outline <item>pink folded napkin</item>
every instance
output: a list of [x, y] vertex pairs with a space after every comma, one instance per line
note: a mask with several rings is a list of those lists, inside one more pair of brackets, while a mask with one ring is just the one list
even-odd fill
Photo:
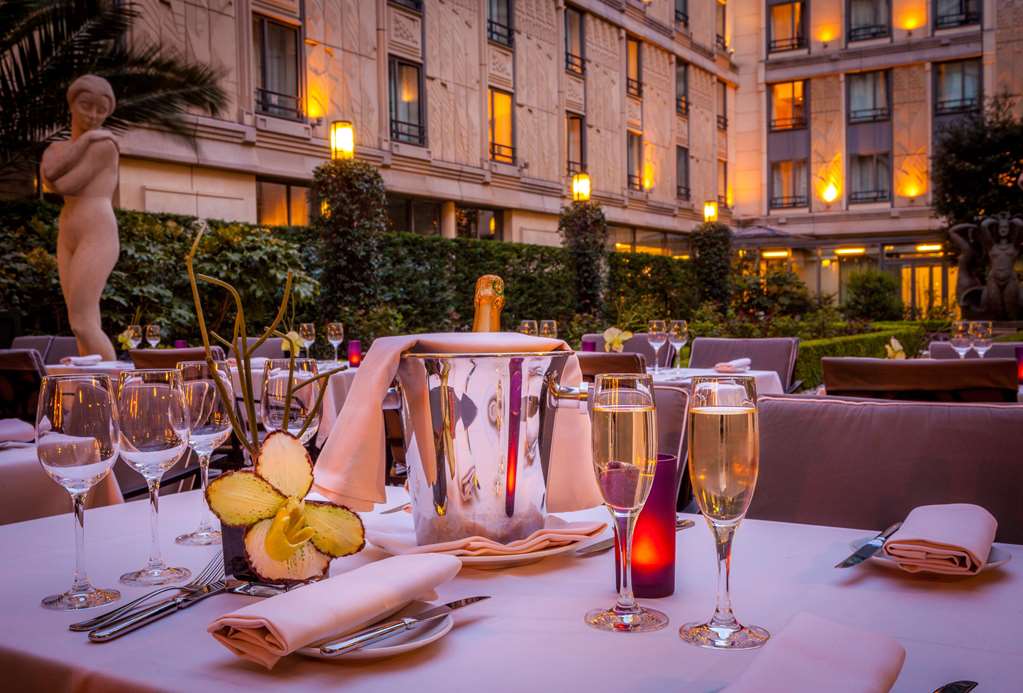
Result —
[[889, 636], [850, 627], [804, 612], [796, 615], [782, 631], [773, 635], [751, 664], [733, 684], [724, 689], [724, 693], [760, 693], [780, 691], [787, 693], [885, 693], [894, 685], [905, 660], [905, 649]]
[[33, 442], [35, 438], [35, 429], [33, 425], [19, 419], [8, 418], [6, 419], [0, 419], [0, 441], [8, 441]]
[[973, 575], [980, 571], [986, 563], [997, 529], [997, 521], [985, 508], [970, 504], [924, 505], [913, 509], [906, 518], [899, 530], [889, 538], [884, 547], [885, 553], [894, 559], [902, 569], [911, 572], [928, 572], [953, 575]]
[[751, 365], [751, 359], [747, 358], [741, 358], [715, 364], [714, 370], [721, 373], [732, 373], [743, 372], [749, 370]]
[[75, 356], [68, 356], [61, 359], [61, 365], [86, 366], [99, 364], [102, 360], [102, 356], [98, 354], [89, 354], [91, 355]]
[[218, 641], [236, 655], [272, 669], [280, 659], [308, 645], [356, 631], [402, 609], [416, 598], [431, 594], [434, 588], [455, 576], [462, 565], [455, 557], [433, 554], [422, 554], [387, 558], [268, 599], [258, 601], [214, 620], [207, 629]]
[[[429, 395], [421, 369], [399, 368], [402, 353], [413, 351], [424, 353], [502, 353], [571, 350], [564, 341], [512, 333], [438, 333], [378, 338], [374, 341], [355, 376], [343, 408], [319, 456], [314, 474], [314, 491], [356, 510], [370, 510], [375, 503], [385, 502], [385, 445], [383, 416], [381, 406], [388, 388], [397, 374], [401, 382], [404, 393], [413, 403], [422, 402], [423, 406], [412, 406], [413, 427], [422, 457], [432, 458], [434, 441], [426, 405]], [[602, 502], [592, 469], [589, 418], [584, 408], [560, 408], [556, 414], [547, 493], [547, 508], [555, 512], [567, 512], [595, 506]], [[575, 355], [568, 358], [562, 378], [563, 385], [578, 385], [583, 378]]]
[[596, 537], [608, 526], [604, 522], [568, 522], [556, 516], [548, 515], [544, 527], [525, 538], [504, 544], [485, 537], [475, 536], [457, 540], [421, 546], [417, 545], [415, 535], [411, 528], [404, 530], [367, 530], [366, 535], [369, 542], [392, 554], [441, 553], [456, 556], [504, 556], [525, 554], [585, 541]]

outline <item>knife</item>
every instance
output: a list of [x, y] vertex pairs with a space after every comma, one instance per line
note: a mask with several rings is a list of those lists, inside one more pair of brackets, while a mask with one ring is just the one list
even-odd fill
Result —
[[977, 682], [964, 680], [947, 683], [946, 684], [935, 690], [934, 693], [968, 693], [979, 685]]
[[225, 592], [229, 585], [224, 581], [217, 581], [195, 592], [168, 600], [92, 631], [88, 635], [90, 641], [102, 643], [110, 641], [167, 616], [177, 611], [185, 609], [209, 597]]
[[336, 641], [321, 645], [319, 649], [321, 654], [329, 657], [340, 656], [412, 629], [419, 625], [444, 617], [453, 611], [477, 602], [483, 600], [489, 599], [489, 596], [475, 596], [454, 601], [447, 604], [435, 607], [414, 616], [401, 618], [368, 628]]
[[884, 545], [888, 538], [892, 535], [900, 528], [902, 523], [899, 522], [892, 525], [875, 537], [864, 544], [853, 553], [849, 557], [835, 565], [836, 568], [847, 568], [857, 565], [876, 554]]
[[[595, 542], [577, 550], [574, 555], [577, 557], [587, 557], [599, 554], [611, 549], [615, 543], [614, 536]], [[695, 525], [694, 520], [685, 519], [681, 519], [676, 521], [676, 532], [686, 529]]]

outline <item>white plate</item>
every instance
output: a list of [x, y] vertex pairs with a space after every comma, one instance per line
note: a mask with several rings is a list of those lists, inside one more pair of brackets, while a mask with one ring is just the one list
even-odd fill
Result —
[[[1012, 558], [1012, 554], [999, 547], [992, 545], [988, 558], [984, 566], [980, 572], [999, 567], [1007, 563]], [[870, 560], [889, 567], [897, 567], [896, 561], [885, 553], [882, 549], [873, 555]], [[854, 551], [858, 549], [877, 535], [862, 538], [852, 541], [849, 545]], [[940, 574], [938, 573], [928, 573], [931, 574]]]
[[[454, 622], [452, 616], [449, 614], [444, 617], [374, 644], [369, 645], [353, 652], [343, 655], [331, 657], [324, 656], [317, 647], [307, 647], [297, 650], [298, 653], [308, 657], [337, 662], [380, 659], [394, 656], [423, 647], [443, 637], [452, 629]], [[393, 617], [400, 617], [414, 615], [438, 605], [420, 601], [413, 601]], [[342, 634], [335, 638], [328, 638], [324, 642], [342, 639]]]

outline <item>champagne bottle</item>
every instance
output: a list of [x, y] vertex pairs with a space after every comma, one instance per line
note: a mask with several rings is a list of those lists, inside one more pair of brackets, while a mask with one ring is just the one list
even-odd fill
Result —
[[501, 330], [500, 316], [505, 303], [504, 294], [504, 284], [502, 279], [495, 275], [483, 275], [477, 279], [474, 297], [474, 307], [475, 311], [472, 330], [476, 332], [496, 332]]

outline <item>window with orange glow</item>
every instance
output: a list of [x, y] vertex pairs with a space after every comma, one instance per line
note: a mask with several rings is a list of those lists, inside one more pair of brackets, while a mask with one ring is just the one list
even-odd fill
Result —
[[728, 165], [726, 160], [719, 159], [717, 169], [717, 191], [718, 203], [723, 207], [729, 207], [728, 192]]
[[628, 37], [626, 46], [627, 70], [627, 93], [632, 96], [638, 97], [642, 96], [641, 57], [641, 44], [639, 40]]
[[808, 169], [806, 160], [774, 161], [771, 166], [771, 187], [770, 208], [788, 208], [805, 207], [808, 203]]
[[802, 2], [791, 2], [782, 4], [775, 4], [770, 7], [769, 37], [768, 48], [770, 52], [800, 49], [806, 47], [803, 6]]
[[390, 126], [391, 138], [397, 141], [420, 145], [425, 143], [424, 113], [421, 95], [421, 65], [392, 57], [389, 62], [390, 118]]
[[307, 186], [260, 180], [257, 184], [257, 220], [260, 225], [271, 226], [307, 226], [309, 219], [309, 190]]
[[805, 100], [804, 96], [805, 82], [801, 80], [770, 85], [771, 107], [770, 129], [775, 130], [783, 130], [803, 128], [806, 126]]
[[569, 175], [580, 172], [585, 171], [586, 165], [584, 139], [585, 124], [583, 116], [569, 112], [566, 116], [567, 144], [567, 170]]
[[514, 165], [515, 157], [513, 133], [512, 94], [490, 87], [488, 108], [490, 155], [491, 160]]
[[642, 135], [632, 131], [628, 131], [627, 136], [627, 144], [628, 188], [638, 191], [642, 190], [642, 176], [643, 158]]

